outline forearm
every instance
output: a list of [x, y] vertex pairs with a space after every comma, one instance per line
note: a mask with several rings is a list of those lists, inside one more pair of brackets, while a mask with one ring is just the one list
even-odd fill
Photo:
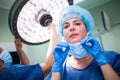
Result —
[[[55, 29], [50, 30], [50, 42], [49, 42], [48, 52], [47, 52], [46, 60], [47, 60], [47, 57], [52, 56], [50, 54], [52, 54], [53, 50], [56, 45], [58, 41], [58, 35]], [[51, 25], [51, 26], [54, 26], [54, 25]], [[52, 55], [53, 56], [53, 55]], [[48, 60], [49, 60], [49, 59]]]
[[[54, 56], [50, 55], [46, 58], [45, 62], [40, 64], [41, 67], [43, 72], [45, 78], [47, 75], [48, 75], [51, 70], [53, 62], [53, 57]], [[51, 54], [52, 54], [52, 53], [51, 52]]]
[[51, 78], [51, 80], [60, 80], [60, 72], [53, 72]]
[[26, 65], [30, 65], [30, 62], [28, 57], [24, 51], [20, 48], [17, 48], [17, 50], [20, 60], [20, 64]]
[[53, 54], [54, 53], [52, 53], [54, 48], [56, 45], [58, 41], [58, 35], [56, 31], [54, 30], [56, 29], [52, 29], [51, 32], [50, 36], [50, 40], [47, 53], [45, 60], [45, 62], [41, 64], [40, 65], [43, 71], [44, 75], [45, 78], [49, 73], [50, 72], [54, 61]]
[[120, 80], [120, 78], [117, 74], [108, 63], [107, 64], [101, 65], [101, 69], [105, 80]]
[[14, 38], [14, 41], [17, 52], [20, 60], [20, 64], [27, 65], [29, 65], [30, 64], [28, 56], [26, 54], [22, 49], [23, 46], [21, 40], [18, 38]]
[[46, 77], [49, 73], [52, 67], [54, 61], [53, 54], [52, 53], [55, 46], [58, 41], [57, 39], [53, 40], [55, 39], [51, 39], [51, 41], [50, 41], [48, 50], [46, 58], [44, 63], [41, 64], [42, 70], [43, 68], [44, 76]]

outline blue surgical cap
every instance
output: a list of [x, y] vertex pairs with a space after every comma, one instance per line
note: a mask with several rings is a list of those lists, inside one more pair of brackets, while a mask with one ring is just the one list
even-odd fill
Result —
[[4, 61], [4, 65], [3, 63], [2, 67], [7, 68], [9, 68], [12, 64], [12, 57], [8, 51], [4, 50], [3, 51], [0, 55], [0, 59]]
[[83, 21], [86, 27], [87, 33], [88, 31], [89, 33], [94, 26], [94, 21], [92, 16], [88, 10], [81, 7], [77, 5], [71, 5], [63, 9], [61, 13], [60, 12], [59, 22], [57, 27], [57, 31], [61, 36], [65, 36], [63, 34], [63, 25], [65, 21], [73, 18], [78, 18]]

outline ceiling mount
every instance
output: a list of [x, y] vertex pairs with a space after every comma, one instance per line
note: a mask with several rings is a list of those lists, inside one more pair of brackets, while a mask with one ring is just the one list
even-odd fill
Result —
[[52, 24], [52, 16], [49, 14], [43, 14], [40, 19], [40, 21], [39, 19], [40, 23], [43, 27], [47, 27], [51, 22]]

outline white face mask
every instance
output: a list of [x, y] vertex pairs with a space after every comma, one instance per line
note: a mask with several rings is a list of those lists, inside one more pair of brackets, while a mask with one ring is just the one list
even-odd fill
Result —
[[[89, 54], [88, 53], [83, 47], [80, 43], [81, 42], [74, 44], [68, 44], [70, 45], [70, 49], [68, 54], [69, 54], [75, 57], [80, 59], [88, 56]], [[90, 33], [89, 31], [86, 36], [87, 38], [90, 34]]]
[[84, 49], [80, 43], [81, 42], [74, 44], [68, 44], [70, 45], [70, 49], [68, 54], [69, 54], [75, 57], [80, 59], [88, 56], [88, 54], [86, 50]]

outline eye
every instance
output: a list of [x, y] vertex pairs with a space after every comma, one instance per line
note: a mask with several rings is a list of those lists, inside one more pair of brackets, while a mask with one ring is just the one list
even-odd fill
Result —
[[64, 26], [64, 29], [68, 28], [68, 26]]
[[79, 22], [75, 22], [75, 26], [76, 25], [78, 26], [82, 24]]
[[64, 24], [64, 29], [65, 29], [69, 27], [69, 24]]

